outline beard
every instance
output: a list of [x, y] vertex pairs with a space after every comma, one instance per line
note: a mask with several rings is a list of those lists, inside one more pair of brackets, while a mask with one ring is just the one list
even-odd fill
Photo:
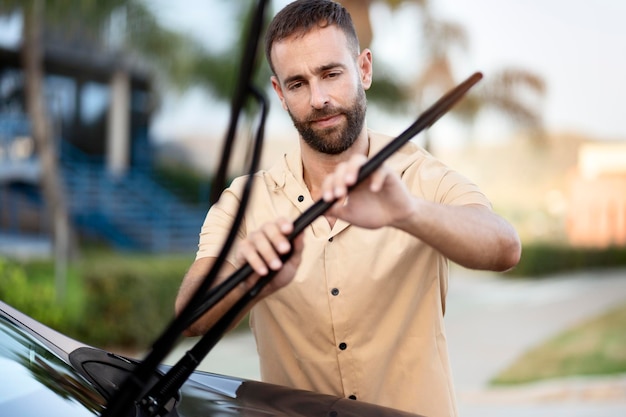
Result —
[[[298, 120], [289, 110], [288, 112], [292, 120], [295, 127], [305, 142], [313, 149], [321, 153], [333, 155], [339, 154], [350, 148], [357, 138], [362, 129], [364, 124], [367, 102], [364, 89], [360, 85], [352, 105], [346, 108], [342, 107], [325, 107], [322, 109], [314, 109], [304, 120]], [[338, 126], [315, 130], [312, 126], [315, 120], [339, 114], [343, 114], [346, 118], [346, 123]]]

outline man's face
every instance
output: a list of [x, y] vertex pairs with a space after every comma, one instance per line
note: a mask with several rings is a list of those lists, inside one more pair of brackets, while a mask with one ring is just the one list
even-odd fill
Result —
[[349, 46], [343, 32], [335, 26], [317, 28], [302, 36], [293, 36], [274, 44], [272, 51], [272, 59], [277, 76], [272, 77], [272, 84], [300, 135], [307, 145], [318, 152], [329, 154], [340, 154], [351, 146], [363, 129], [366, 109], [365, 89], [369, 88], [371, 76], [371, 54], [367, 49], [357, 57]]

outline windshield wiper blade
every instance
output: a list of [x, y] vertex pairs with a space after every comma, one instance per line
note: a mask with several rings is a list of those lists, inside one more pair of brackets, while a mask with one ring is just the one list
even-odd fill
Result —
[[[210, 338], [202, 337], [199, 342], [178, 361], [143, 397], [140, 401], [140, 406], [151, 416], [161, 416], [167, 414], [166, 405], [170, 403], [181, 387], [203, 359], [219, 340], [222, 336]], [[255, 143], [255, 154], [260, 155], [265, 123], [267, 115], [267, 101], [261, 93], [253, 89], [251, 93], [260, 101], [262, 113]], [[236, 317], [230, 317], [232, 308], [210, 329], [209, 333], [217, 332], [223, 335]], [[186, 323], [185, 328], [193, 322], [195, 315], [192, 309], [181, 320]], [[241, 205], [247, 206], [248, 196], [242, 198]], [[250, 184], [253, 176], [249, 175], [248, 181]]]
[[[223, 336], [246, 306], [259, 294], [263, 287], [273, 279], [277, 271], [272, 271], [260, 279], [253, 287], [232, 306], [170, 370], [150, 391], [142, 401], [157, 413], [149, 415], [159, 415], [158, 410], [164, 411], [164, 405], [170, 401], [195, 369]], [[482, 77], [481, 72], [476, 72], [463, 82], [442, 97], [421, 115], [413, 124], [365, 163], [360, 169], [357, 180], [350, 190], [357, 186], [383, 164], [385, 160], [402, 147], [409, 140], [423, 130], [431, 126], [457, 103]], [[219, 302], [227, 294], [240, 283], [254, 273], [248, 263], [244, 266], [232, 274], [220, 285], [210, 291], [205, 301], [192, 315], [190, 324]], [[335, 201], [327, 202], [320, 199], [299, 216], [294, 222], [294, 229], [287, 239], [291, 242], [309, 225], [333, 205]], [[284, 263], [290, 256], [291, 252], [281, 256]]]
[[[464, 81], [448, 92], [421, 114], [416, 121], [398, 136], [384, 147], [361, 167], [355, 184], [350, 189], [354, 188], [381, 166], [386, 159], [402, 147], [408, 141], [423, 130], [431, 126], [446, 113], [477, 83], [482, 79], [482, 73], [476, 72]], [[250, 266], [246, 264], [233, 273], [223, 282], [208, 293], [204, 301], [191, 317], [190, 325], [216, 304], [229, 292], [254, 272]], [[320, 198], [294, 221], [294, 229], [288, 236], [289, 241], [293, 241], [304, 229], [331, 207], [336, 201], [326, 202]], [[291, 254], [287, 254], [282, 257], [284, 262]]]

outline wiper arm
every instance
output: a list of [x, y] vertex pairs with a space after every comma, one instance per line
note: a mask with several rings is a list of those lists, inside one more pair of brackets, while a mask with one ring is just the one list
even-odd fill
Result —
[[[258, 168], [261, 152], [265, 120], [267, 113], [267, 101], [263, 95], [252, 86], [252, 79], [258, 46], [262, 31], [267, 0], [259, 0], [256, 10], [251, 22], [251, 27], [247, 39], [246, 49], [243, 55], [240, 74], [237, 86], [237, 90], [232, 103], [231, 118], [224, 149], [223, 159], [229, 159], [239, 117], [247, 98], [250, 94], [260, 102], [262, 109], [262, 115], [251, 163], [248, 178], [245, 185], [241, 203], [222, 249], [214, 264], [195, 291], [188, 303], [178, 316], [174, 318], [165, 330], [154, 343], [150, 352], [138, 365], [134, 372], [125, 379], [107, 405], [101, 417], [116, 417], [134, 414], [135, 404], [142, 392], [145, 392], [149, 382], [155, 371], [170, 351], [178, 339], [191, 322], [190, 318], [198, 308], [218, 274], [234, 241], [243, 216], [252, 187], [253, 174]], [[222, 160], [219, 172], [225, 172], [228, 166], [228, 161]]]
[[[150, 390], [141, 400], [139, 404], [150, 416], [162, 416], [168, 413], [166, 406], [176, 395], [178, 391], [202, 360], [221, 338], [235, 319], [237, 315], [256, 294], [250, 296], [251, 291], [241, 298], [247, 300], [243, 305], [241, 300], [232, 308], [228, 310], [194, 346], [191, 350], [186, 353]], [[265, 97], [253, 88], [250, 93], [260, 102], [262, 111], [260, 123], [257, 132], [257, 138], [254, 151], [255, 159], [260, 155], [265, 123], [268, 109]], [[195, 311], [189, 310], [187, 314], [183, 311], [185, 328], [194, 322], [199, 311], [196, 307]], [[251, 181], [253, 176], [249, 175], [247, 182], [248, 195], [241, 200], [240, 209], [247, 205]], [[223, 298], [229, 291], [219, 294], [216, 302]], [[236, 229], [231, 228], [231, 232]]]
[[[234, 321], [246, 307], [274, 277], [277, 271], [273, 271], [264, 276], [219, 319], [209, 330], [168, 372], [150, 391], [142, 400], [142, 404], [155, 415], [162, 415], [167, 410], [163, 407], [172, 400], [180, 388], [195, 369], [222, 337]], [[426, 128], [430, 127], [454, 105], [472, 87], [483, 77], [478, 71], [445, 95], [428, 109], [408, 128], [399, 136], [388, 144], [361, 167], [357, 180], [350, 190], [357, 186], [383, 164], [386, 159], [402, 147], [407, 141]], [[193, 322], [220, 301], [230, 291], [253, 273], [252, 268], [247, 264], [226, 278], [224, 283], [211, 290], [202, 304], [191, 317]], [[309, 225], [333, 205], [335, 201], [327, 202], [320, 199], [298, 217], [294, 222], [294, 229], [288, 238], [291, 243]], [[280, 256], [284, 262], [292, 255], [290, 253]]]

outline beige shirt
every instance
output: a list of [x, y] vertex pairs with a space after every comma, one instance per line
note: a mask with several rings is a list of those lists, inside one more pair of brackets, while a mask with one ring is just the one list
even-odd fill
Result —
[[[443, 319], [448, 282], [448, 261], [442, 255], [413, 236], [393, 228], [366, 230], [338, 220], [332, 229], [322, 215], [305, 230], [302, 262], [292, 283], [255, 305], [251, 313], [251, 326], [254, 333], [260, 358], [262, 379], [268, 382], [352, 398], [429, 416], [453, 416], [457, 414]], [[299, 151], [286, 156], [270, 170], [256, 173], [253, 191], [240, 236], [279, 216], [295, 219], [314, 203], [304, 182]], [[410, 141], [387, 160], [388, 166], [398, 172], [413, 194], [430, 201], [452, 205], [479, 204], [490, 207], [490, 203], [475, 185], [434, 158]], [[217, 256], [238, 205], [244, 178], [235, 180], [209, 212], [202, 228], [197, 257]], [[370, 157], [392, 139], [370, 131]], [[232, 254], [227, 261], [240, 268]]]

